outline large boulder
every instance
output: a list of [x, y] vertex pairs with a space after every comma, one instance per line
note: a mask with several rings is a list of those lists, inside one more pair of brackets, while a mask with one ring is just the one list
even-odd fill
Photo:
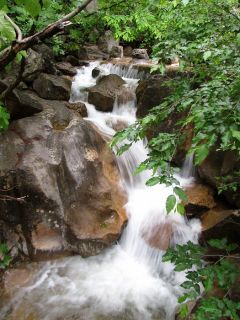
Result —
[[125, 83], [125, 82], [120, 76], [113, 74], [105, 76], [104, 76], [100, 78], [96, 85], [88, 89], [89, 94], [88, 98], [88, 102], [95, 105], [98, 110], [103, 111], [112, 111], [114, 104], [114, 102], [117, 97], [121, 92], [122, 87]]
[[[172, 90], [167, 83], [170, 79], [177, 77], [183, 77], [187, 75], [178, 71], [169, 69], [165, 76], [157, 74], [149, 76], [147, 79], [140, 81], [140, 82], [136, 90], [137, 102], [137, 117], [141, 118], [147, 115], [152, 108], [159, 105], [170, 95]], [[152, 128], [148, 130], [147, 135], [149, 139], [157, 135], [162, 132], [172, 133], [175, 128], [176, 130], [178, 121], [182, 119], [186, 115], [188, 111], [187, 110], [182, 112], [175, 112], [171, 113], [169, 117], [161, 123], [152, 127]], [[190, 123], [189, 125], [184, 128], [181, 133], [182, 139], [182, 144], [178, 148], [173, 160], [176, 165], [181, 166], [185, 160], [186, 154], [191, 144], [193, 133], [193, 129]]]
[[56, 62], [56, 67], [62, 74], [72, 76], [72, 77], [76, 75], [77, 73], [77, 69], [74, 67], [68, 62], [58, 62], [57, 64]]
[[37, 52], [42, 55], [45, 60], [46, 61], [50, 61], [48, 60], [53, 61], [54, 59], [54, 53], [51, 47], [43, 43], [38, 43], [40, 44], [37, 44], [33, 46], [33, 50]]
[[137, 115], [140, 119], [141, 118], [148, 114], [150, 110], [154, 107], [160, 105], [158, 104], [162, 103], [165, 98], [168, 97], [171, 92], [171, 90], [167, 84], [166, 86], [166, 78], [160, 75], [153, 75], [148, 78], [144, 80], [140, 81], [140, 82], [136, 90], [137, 100]]
[[34, 45], [32, 49], [40, 55], [44, 61], [44, 72], [51, 74], [56, 74], [58, 73], [56, 68], [55, 67], [54, 63], [55, 61], [55, 56], [53, 51], [51, 47], [43, 43], [39, 43], [39, 44]]
[[125, 46], [123, 49], [123, 53], [124, 57], [131, 57], [132, 55], [133, 48], [130, 46]]
[[75, 67], [80, 66], [80, 67], [83, 66], [89, 66], [89, 62], [84, 61], [80, 61], [79, 59], [72, 55], [68, 55], [64, 60], [64, 61], [69, 63], [73, 66]]
[[108, 30], [99, 38], [98, 42], [98, 46], [100, 50], [107, 54], [111, 52], [112, 48], [117, 46], [119, 45], [119, 41], [117, 41], [114, 39], [114, 35], [112, 31]]
[[[201, 178], [209, 184], [213, 186], [214, 188], [218, 188], [224, 180], [222, 180], [224, 177], [227, 178], [227, 183], [235, 182], [240, 183], [240, 177], [234, 178], [236, 172], [240, 170], [240, 158], [238, 154], [232, 151], [223, 152], [221, 151], [212, 150], [209, 155], [201, 164], [198, 169], [198, 172]], [[230, 189], [223, 191], [223, 194], [230, 204], [240, 209], [240, 189], [234, 191]]]
[[79, 51], [79, 59], [82, 60], [99, 60], [108, 59], [109, 55], [100, 50], [98, 46], [94, 45], [89, 45], [87, 46], [83, 46]]
[[67, 108], [68, 108], [72, 110], [73, 110], [79, 114], [83, 117], [87, 117], [88, 115], [87, 109], [86, 105], [82, 102], [69, 102], [65, 104]]
[[226, 237], [230, 243], [238, 243], [240, 246], [239, 232], [240, 214], [240, 210], [231, 210], [223, 208], [215, 208], [210, 210], [205, 213], [201, 218], [203, 232], [202, 235], [202, 239], [206, 241], [212, 239], [221, 239]]
[[132, 54], [132, 58], [137, 59], [141, 59], [148, 60], [149, 58], [148, 54], [146, 49], [133, 49]]
[[216, 203], [214, 197], [215, 192], [214, 191], [210, 186], [199, 183], [193, 183], [193, 184], [187, 187], [185, 191], [188, 198], [188, 202], [185, 205], [186, 212], [189, 218], [190, 217], [197, 217], [204, 212], [208, 211], [209, 209], [213, 209], [216, 205]]
[[44, 104], [44, 111], [33, 116], [12, 122], [7, 132], [1, 133], [0, 148], [1, 157], [0, 162], [0, 189], [4, 190], [4, 196], [13, 201], [0, 201], [0, 219], [13, 226], [20, 226], [27, 243], [28, 254], [34, 260], [54, 258], [63, 255], [76, 253], [85, 256], [95, 255], [115, 242], [121, 234], [126, 218], [124, 208], [125, 196], [119, 185], [119, 173], [114, 156], [101, 136], [88, 122], [84, 121], [78, 113], [65, 107], [64, 102], [58, 101], [48, 101], [39, 98], [39, 103]]
[[37, 78], [39, 74], [45, 70], [45, 60], [42, 54], [39, 53], [31, 49], [28, 49], [27, 54], [27, 56], [24, 68], [23, 77], [22, 75], [23, 80], [27, 82], [31, 82]]
[[110, 58], [122, 58], [123, 56], [123, 47], [121, 46], [113, 46], [110, 52]]
[[68, 100], [70, 99], [71, 87], [71, 80], [63, 76], [57, 76], [44, 73], [41, 73], [35, 81], [34, 80], [33, 87], [34, 89], [41, 98], [52, 100]]
[[6, 96], [5, 103], [7, 109], [11, 116], [11, 119], [18, 119], [30, 116], [37, 113], [41, 112], [43, 109], [43, 104], [41, 103], [41, 99], [33, 92], [29, 90], [24, 90], [14, 89], [11, 93]]

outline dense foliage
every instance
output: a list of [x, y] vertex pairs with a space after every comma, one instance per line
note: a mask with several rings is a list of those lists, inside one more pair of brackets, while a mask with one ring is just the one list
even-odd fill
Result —
[[[170, 261], [175, 264], [175, 271], [186, 271], [186, 280], [181, 285], [187, 292], [179, 298], [179, 303], [182, 304], [180, 310], [180, 317], [185, 320], [191, 312], [188, 307], [189, 304], [183, 302], [196, 300], [204, 289], [204, 294], [202, 299], [196, 303], [196, 309], [191, 319], [201, 320], [210, 319], [214, 320], [219, 319], [228, 319], [239, 320], [240, 304], [238, 300], [233, 300], [233, 291], [240, 291], [236, 283], [240, 276], [239, 261], [239, 255], [234, 254], [235, 250], [239, 247], [235, 244], [228, 244], [226, 239], [219, 240], [215, 239], [209, 241], [210, 249], [204, 248], [189, 242], [185, 245], [177, 245], [175, 249], [169, 249], [163, 257], [163, 261]], [[207, 264], [203, 259], [210, 259], [213, 261]]]
[[[162, 122], [175, 112], [185, 114], [171, 133], [162, 133], [148, 142], [149, 158], [140, 166], [139, 171], [146, 169], [153, 169], [153, 178], [147, 183], [151, 185], [160, 182], [170, 183], [176, 182], [173, 176], [173, 170], [168, 166], [175, 155], [177, 149], [183, 142], [185, 133], [192, 129], [193, 137], [188, 154], [195, 153], [195, 164], [199, 165], [208, 155], [212, 148], [219, 151], [232, 151], [239, 157], [240, 151], [240, 107], [239, 103], [240, 57], [239, 53], [240, 25], [240, 7], [238, 0], [208, 0], [188, 1], [161, 1], [158, 5], [158, 27], [161, 32], [156, 41], [154, 55], [160, 62], [160, 72], [165, 73], [164, 62], [177, 56], [180, 62], [181, 75], [168, 82], [172, 93], [161, 105], [156, 107], [145, 117], [123, 132], [117, 133], [111, 145], [116, 145], [128, 138], [128, 143], [123, 145], [118, 152], [122, 153], [135, 141], [142, 139], [150, 128], [155, 126]], [[223, 180], [221, 191], [228, 187], [236, 191], [240, 184], [239, 175], [235, 171], [236, 180], [232, 181], [232, 177], [228, 177], [227, 185]]]

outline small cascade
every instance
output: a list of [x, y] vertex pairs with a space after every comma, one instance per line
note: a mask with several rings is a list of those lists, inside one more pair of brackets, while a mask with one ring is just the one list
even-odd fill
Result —
[[[80, 257], [71, 257], [60, 261], [45, 263], [37, 275], [33, 285], [20, 291], [11, 305], [6, 306], [0, 314], [1, 319], [9, 319], [4, 317], [10, 308], [27, 307], [30, 315], [37, 312], [37, 319], [46, 320], [67, 319], [90, 320], [112, 320], [116, 319], [133, 320], [169, 320], [174, 319], [178, 296], [182, 294], [183, 290], [180, 286], [185, 276], [184, 272], [174, 272], [174, 266], [170, 263], [162, 263], [163, 248], [170, 240], [170, 244], [184, 243], [190, 241], [197, 242], [200, 226], [199, 222], [194, 220], [189, 223], [183, 217], [176, 213], [166, 214], [165, 204], [167, 197], [173, 192], [173, 186], [157, 185], [153, 187], [147, 187], [145, 182], [151, 176], [151, 172], [145, 171], [138, 175], [133, 175], [135, 168], [148, 157], [144, 141], [139, 141], [121, 156], [117, 160], [122, 180], [122, 186], [126, 190], [128, 197], [126, 208], [129, 220], [128, 224], [119, 243], [104, 253], [97, 256], [84, 259]], [[135, 91], [139, 77], [135, 69], [115, 66], [109, 64], [101, 65], [106, 73], [115, 73], [125, 78], [127, 87], [133, 92], [133, 99], [124, 104], [115, 101], [113, 112], [107, 113], [97, 111], [95, 107], [87, 102], [87, 87], [95, 85], [96, 79], [92, 79], [92, 70], [100, 64], [94, 61], [89, 67], [85, 67], [79, 70], [72, 87], [72, 101], [82, 101], [86, 104], [88, 111], [88, 116], [87, 120], [93, 122], [105, 135], [113, 136], [118, 125], [128, 126], [136, 120], [136, 106]], [[191, 182], [191, 159], [185, 163], [182, 175], [176, 176], [184, 188]]]
[[194, 153], [190, 154], [192, 155], [187, 155], [182, 168], [181, 173], [181, 177], [186, 178], [190, 178], [195, 176], [196, 172], [195, 173], [194, 160]]
[[102, 65], [102, 67], [110, 74], [116, 74], [122, 77], [124, 78], [122, 79], [126, 79], [130, 80], [135, 79], [140, 80], [138, 79], [143, 79], [144, 75], [144, 72], [138, 72], [138, 69], [133, 65], [118, 65], [116, 64], [114, 65], [110, 63]]

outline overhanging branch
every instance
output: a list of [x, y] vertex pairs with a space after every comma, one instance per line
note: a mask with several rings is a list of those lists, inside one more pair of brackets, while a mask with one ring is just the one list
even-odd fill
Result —
[[39, 40], [43, 40], [52, 36], [60, 31], [62, 31], [67, 24], [68, 24], [70, 19], [71, 19], [86, 8], [93, 0], [86, 0], [83, 4], [79, 6], [74, 10], [57, 21], [49, 25], [39, 32], [38, 32], [31, 36], [25, 38], [18, 41], [18, 40], [13, 42], [11, 47], [4, 50], [0, 53], [0, 70], [2, 69], [9, 63], [14, 59], [18, 52], [22, 50], [26, 50], [34, 44], [38, 42]]
[[22, 41], [22, 34], [21, 30], [15, 22], [6, 14], [5, 13], [4, 17], [7, 21], [8, 20], [15, 30], [17, 36], [17, 40], [18, 42]]

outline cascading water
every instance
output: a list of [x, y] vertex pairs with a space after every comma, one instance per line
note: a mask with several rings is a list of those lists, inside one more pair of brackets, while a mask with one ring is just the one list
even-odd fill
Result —
[[[166, 216], [165, 203], [168, 196], [174, 188], [163, 185], [148, 187], [144, 184], [150, 176], [151, 172], [145, 172], [133, 177], [133, 170], [147, 157], [147, 152], [143, 142], [137, 142], [127, 152], [117, 159], [122, 179], [122, 184], [128, 194], [128, 201], [126, 205], [129, 222], [122, 236], [120, 243], [98, 256], [85, 259], [78, 257], [68, 258], [60, 261], [45, 263], [36, 276], [31, 286], [21, 289], [9, 305], [3, 308], [0, 313], [1, 319], [8, 319], [8, 310], [24, 309], [25, 319], [33, 315], [31, 319], [52, 320], [62, 319], [101, 320], [113, 319], [132, 320], [146, 320], [150, 319], [167, 320], [173, 319], [177, 305], [177, 298], [182, 292], [180, 284], [184, 279], [184, 273], [175, 273], [173, 264], [161, 262], [163, 252], [154, 244], [155, 240], [161, 247], [169, 236], [169, 229], [171, 234], [171, 244], [182, 243], [190, 240], [196, 243], [200, 229], [199, 221], [186, 222], [184, 218], [175, 212]], [[94, 106], [87, 103], [87, 97], [86, 88], [95, 85], [96, 81], [91, 75], [93, 68], [100, 64], [95, 62], [79, 70], [72, 87], [72, 101], [85, 101], [88, 111], [88, 116], [87, 120], [93, 122], [106, 136], [112, 136], [115, 132], [114, 128], [118, 124], [130, 125], [135, 121], [136, 103], [134, 98], [127, 103], [120, 105], [116, 101], [112, 113], [104, 113], [96, 110]], [[101, 66], [105, 74], [114, 73], [121, 75], [125, 79], [127, 87], [134, 92], [138, 82], [136, 70], [106, 64]], [[183, 187], [189, 184], [192, 180], [185, 175], [177, 177]]]

